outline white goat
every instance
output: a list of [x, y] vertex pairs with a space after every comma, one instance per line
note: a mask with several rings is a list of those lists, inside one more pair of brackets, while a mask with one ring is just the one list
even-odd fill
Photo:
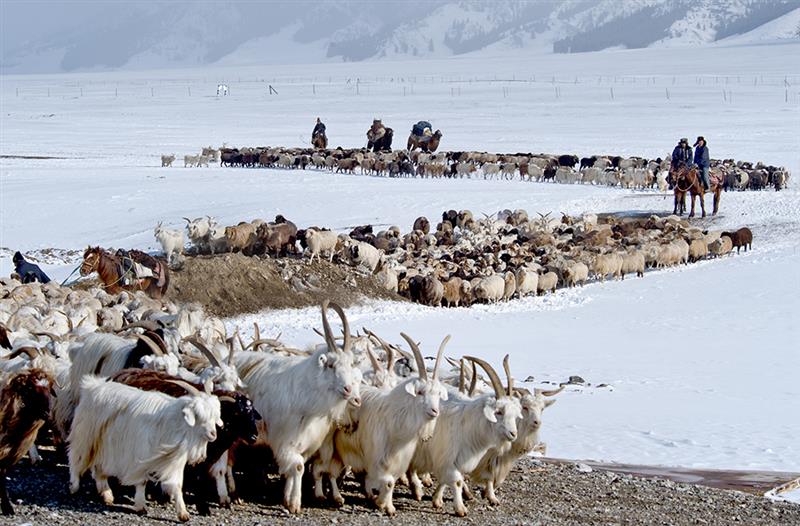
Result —
[[313, 262], [315, 256], [319, 257], [324, 252], [329, 254], [329, 261], [332, 262], [338, 241], [338, 235], [333, 231], [310, 229], [306, 230], [306, 242], [311, 255], [309, 263]]
[[299, 513], [301, 508], [302, 477], [305, 463], [320, 447], [337, 419], [343, 415], [346, 404], [360, 405], [360, 374], [354, 365], [349, 326], [343, 310], [336, 304], [329, 305], [341, 318], [344, 332], [343, 347], [338, 348], [327, 318], [328, 301], [322, 304], [323, 329], [327, 346], [321, 346], [309, 357], [285, 356], [276, 353], [242, 352], [237, 354], [234, 361], [254, 405], [264, 419], [259, 437], [271, 447], [280, 473], [286, 480], [284, 492], [284, 506], [292, 513]]
[[169, 263], [173, 262], [183, 253], [185, 241], [184, 234], [182, 230], [164, 228], [160, 221], [154, 230], [154, 234], [159, 243], [160, 243]]
[[162, 488], [174, 499], [178, 520], [185, 521], [189, 519], [182, 493], [183, 472], [186, 465], [198, 462], [205, 457], [207, 442], [216, 440], [216, 427], [222, 425], [219, 400], [214, 396], [200, 392], [187, 383], [178, 382], [193, 395], [176, 398], [157, 392], [148, 392], [89, 375], [81, 381], [81, 400], [77, 407], [69, 441], [70, 492], [78, 492], [81, 475], [91, 468], [98, 492], [106, 505], [112, 505], [114, 498], [108, 483], [108, 477], [116, 477], [122, 485], [132, 485], [136, 487], [134, 510], [145, 513], [145, 485], [148, 480], [160, 481]]

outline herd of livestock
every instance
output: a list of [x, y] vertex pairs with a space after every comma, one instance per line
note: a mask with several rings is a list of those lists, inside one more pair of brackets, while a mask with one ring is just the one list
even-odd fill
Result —
[[[416, 340], [401, 332], [405, 345], [391, 344], [373, 333], [352, 334], [344, 311], [337, 304], [323, 302], [321, 319], [323, 343], [304, 349], [290, 348], [277, 339], [262, 338], [256, 325], [253, 340], [248, 342], [196, 305], [178, 305], [153, 299], [140, 292], [112, 295], [99, 288], [77, 290], [55, 284], [24, 283], [2, 278], [0, 286], [0, 493], [3, 515], [15, 513], [6, 488], [8, 470], [27, 453], [34, 463], [39, 457], [37, 446], [52, 441], [69, 466], [69, 491], [75, 494], [90, 476], [102, 501], [110, 506], [116, 500], [108, 479], [135, 488], [134, 511], [146, 513], [147, 481], [155, 482], [174, 502], [178, 520], [189, 520], [183, 491], [191, 493], [199, 513], [208, 514], [210, 500], [228, 508], [236, 494], [236, 479], [241, 469], [269, 470], [285, 478], [283, 504], [291, 514], [300, 512], [305, 470], [313, 475], [315, 496], [341, 506], [343, 499], [338, 486], [344, 473], [363, 474], [365, 495], [383, 512], [394, 515], [393, 494], [396, 483], [407, 484], [420, 500], [424, 483], [436, 482], [432, 505], [442, 508], [444, 488], [451, 488], [455, 514], [465, 516], [464, 498], [473, 484], [482, 486], [485, 497], [497, 504], [496, 488], [506, 479], [515, 460], [542, 446], [538, 437], [543, 412], [560, 390], [515, 388], [505, 359], [506, 383], [489, 363], [476, 357], [442, 360], [449, 335], [442, 342], [429, 369]], [[249, 446], [270, 448], [275, 465], [244, 466], [236, 462]], [[341, 334], [331, 328], [327, 313], [332, 310], [341, 319]]]
[[[470, 210], [446, 210], [434, 227], [426, 217], [417, 217], [410, 231], [404, 234], [395, 226], [375, 232], [370, 225], [357, 226], [346, 234], [314, 226], [301, 229], [280, 214], [271, 222], [258, 219], [232, 226], [220, 226], [213, 217], [186, 218], [186, 233], [196, 255], [238, 251], [248, 256], [307, 257], [310, 262], [321, 257], [355, 267], [358, 271], [372, 275], [380, 285], [413, 301], [432, 306], [467, 306], [477, 302], [490, 303], [554, 291], [558, 287], [582, 286], [590, 277], [602, 281], [608, 278], [622, 279], [629, 274], [643, 275], [647, 268], [661, 268], [729, 254], [733, 248], [747, 250], [752, 242], [752, 233], [746, 226], [735, 231], [703, 230], [676, 216], [624, 217], [587, 215], [572, 217], [564, 214], [559, 218], [551, 218], [548, 213], [532, 219], [524, 209], [501, 211], [491, 216], [476, 219]], [[186, 242], [184, 230], [166, 228], [159, 223], [154, 234], [173, 265], [181, 260]]]
[[[656, 188], [663, 193], [670, 188], [670, 156], [654, 159], [602, 155], [580, 158], [573, 154], [557, 155], [524, 153], [504, 154], [469, 151], [429, 152], [399, 150], [382, 152], [375, 152], [364, 149], [329, 149], [266, 147], [242, 148], [215, 148], [208, 146], [196, 155], [185, 155], [184, 167], [199, 167], [218, 162], [222, 166], [252, 167], [291, 169], [317, 169], [345, 173], [395, 177], [471, 178], [475, 177], [555, 182], [563, 184], [591, 184], [637, 189]], [[722, 179], [724, 190], [763, 190], [769, 188], [780, 190], [788, 186], [790, 175], [786, 168], [763, 164], [726, 159], [711, 161], [711, 177]], [[161, 155], [161, 166], [170, 166], [175, 159], [175, 155]]]

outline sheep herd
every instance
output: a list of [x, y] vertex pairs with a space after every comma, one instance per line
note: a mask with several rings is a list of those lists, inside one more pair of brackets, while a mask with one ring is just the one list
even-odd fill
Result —
[[[600, 155], [581, 158], [572, 154], [560, 155], [524, 153], [503, 154], [469, 151], [428, 153], [419, 151], [372, 152], [365, 149], [335, 149], [325, 150], [306, 148], [262, 147], [232, 148], [224, 147], [217, 149], [209, 146], [202, 149], [201, 154], [184, 156], [184, 166], [208, 166], [209, 162], [219, 161], [221, 166], [256, 167], [290, 169], [303, 169], [312, 168], [340, 173], [360, 173], [366, 175], [397, 177], [452, 178], [516, 179], [527, 181], [544, 181], [565, 184], [588, 184], [637, 189], [656, 188], [663, 193], [670, 188], [670, 155], [654, 159]], [[762, 190], [771, 187], [779, 191], [787, 186], [790, 176], [786, 168], [763, 164], [726, 159], [711, 161], [711, 174], [722, 181], [725, 190]], [[162, 166], [171, 166], [175, 155], [161, 155]]]
[[[211, 217], [184, 218], [192, 254], [210, 254], [233, 251], [249, 256], [306, 257], [309, 263], [322, 257], [334, 262], [355, 267], [356, 271], [373, 276], [380, 286], [416, 302], [431, 306], [466, 306], [552, 292], [559, 287], [583, 286], [588, 280], [622, 279], [631, 274], [641, 277], [647, 269], [668, 267], [726, 255], [734, 248], [747, 250], [753, 238], [748, 228], [733, 231], [703, 230], [676, 216], [620, 217], [591, 214], [551, 218], [549, 212], [532, 219], [524, 209], [502, 211], [477, 219], [470, 210], [446, 210], [434, 228], [426, 217], [418, 217], [405, 235], [397, 225], [375, 232], [371, 225], [356, 226], [347, 234], [315, 226], [300, 229], [280, 214], [271, 223], [260, 219], [224, 227]], [[166, 230], [159, 224], [154, 233], [171, 261], [179, 261], [185, 243], [184, 230]]]
[[[69, 466], [69, 492], [76, 493], [89, 473], [101, 501], [110, 506], [116, 500], [108, 479], [135, 488], [133, 510], [146, 512], [146, 482], [157, 482], [174, 503], [177, 516], [182, 522], [190, 518], [183, 491], [192, 492], [199, 513], [210, 514], [209, 500], [229, 508], [239, 471], [271, 469], [285, 479], [283, 504], [291, 514], [300, 512], [305, 470], [311, 470], [314, 495], [322, 501], [344, 502], [338, 486], [345, 473], [364, 474], [366, 496], [384, 513], [395, 514], [392, 498], [396, 483], [407, 484], [419, 501], [424, 483], [436, 482], [432, 505], [442, 508], [444, 489], [451, 488], [455, 514], [467, 514], [463, 501], [473, 485], [480, 485], [491, 503], [499, 503], [496, 493], [519, 457], [544, 448], [538, 437], [542, 414], [561, 390], [515, 388], [507, 359], [503, 360], [505, 383], [490, 364], [476, 356], [444, 357], [449, 335], [440, 343], [433, 366], [428, 369], [418, 342], [401, 332], [403, 346], [390, 343], [367, 329], [353, 335], [343, 308], [326, 300], [321, 308], [322, 343], [301, 350], [261, 335], [258, 325], [248, 344], [238, 330], [231, 334], [221, 320], [206, 314], [201, 307], [154, 300], [139, 292], [111, 295], [99, 288], [84, 290], [4, 279], [0, 283], [0, 444], [0, 494], [3, 514], [15, 513], [5, 487], [7, 470], [27, 453], [33, 463], [40, 458], [36, 445], [52, 442]], [[244, 466], [236, 462], [248, 447], [269, 447], [275, 465]], [[341, 334], [336, 334], [327, 318], [332, 310], [341, 321]], [[203, 488], [216, 487], [216, 496]]]

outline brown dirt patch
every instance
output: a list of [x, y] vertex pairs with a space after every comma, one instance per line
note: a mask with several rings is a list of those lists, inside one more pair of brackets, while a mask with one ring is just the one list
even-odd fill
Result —
[[347, 306], [367, 298], [407, 301], [401, 297], [380, 287], [373, 276], [364, 274], [349, 266], [319, 261], [309, 264], [306, 259], [290, 258], [275, 259], [244, 256], [240, 254], [224, 254], [212, 256], [187, 257], [181, 270], [172, 270], [170, 284], [166, 299], [178, 302], [195, 302], [201, 304], [209, 314], [226, 317], [268, 309], [297, 308], [319, 305], [325, 298]]

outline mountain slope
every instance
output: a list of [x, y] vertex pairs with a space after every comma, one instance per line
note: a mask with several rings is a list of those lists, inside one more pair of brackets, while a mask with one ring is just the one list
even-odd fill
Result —
[[1, 37], [0, 71], [4, 73], [49, 72], [98, 69], [141, 68], [253, 63], [318, 62], [329, 60], [355, 61], [390, 58], [439, 57], [486, 51], [571, 52], [595, 51], [611, 47], [684, 46], [703, 45], [766, 27], [764, 39], [773, 31], [785, 31], [785, 25], [769, 24], [798, 8], [797, 0], [564, 0], [552, 2], [533, 2], [526, 0], [429, 0], [423, 3], [389, 0], [367, 4], [358, 0], [324, 0], [312, 3], [284, 1], [259, 3], [242, 0], [134, 0], [123, 3], [107, 0], [74, 4], [68, 12], [55, 0], [28, 2], [10, 0], [0, 3]]

